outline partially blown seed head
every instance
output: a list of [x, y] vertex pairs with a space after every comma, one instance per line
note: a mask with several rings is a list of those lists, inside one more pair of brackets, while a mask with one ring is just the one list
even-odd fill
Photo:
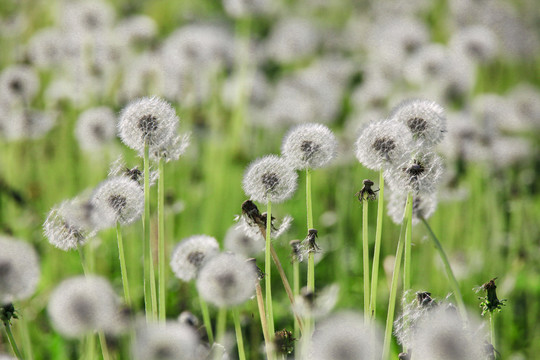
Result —
[[424, 194], [431, 193], [435, 191], [443, 173], [443, 168], [441, 158], [433, 152], [427, 152], [420, 154], [416, 154], [413, 158], [403, 165], [396, 167], [392, 167], [385, 170], [385, 178], [389, 185], [394, 191], [413, 192], [416, 194]]
[[37, 253], [31, 245], [23, 241], [8, 237], [0, 236], [0, 306], [10, 303], [17, 300], [22, 300], [27, 298], [33, 294], [40, 278], [40, 271]]
[[256, 201], [263, 203], [269, 202], [280, 203], [290, 198], [294, 193], [297, 187], [297, 180], [298, 176], [296, 173], [284, 159], [274, 155], [268, 155], [251, 163], [244, 174], [243, 187], [246, 194]]
[[325, 126], [320, 124], [311, 123], [299, 125], [290, 130], [284, 138], [282, 146], [282, 154], [294, 169], [317, 168], [323, 167], [327, 165], [336, 157], [337, 147], [337, 141], [332, 131]]
[[[437, 195], [434, 191], [433, 193], [413, 194], [413, 217], [412, 221], [414, 225], [419, 222], [421, 218], [428, 219], [436, 210], [438, 203]], [[402, 224], [405, 209], [407, 194], [401, 191], [393, 191], [389, 193], [389, 200], [387, 206], [388, 215], [389, 215], [395, 224]]]
[[204, 235], [195, 235], [182, 240], [175, 248], [172, 253], [170, 265], [177, 278], [190, 282], [191, 279], [195, 278], [201, 267], [211, 258], [218, 254], [219, 250], [219, 245], [216, 239], [210, 236]]
[[242, 257], [231, 253], [224, 253], [214, 257], [206, 263], [201, 270], [197, 279], [197, 288], [201, 297], [207, 301], [219, 307], [240, 305], [249, 299], [253, 294], [255, 290], [255, 284], [257, 280], [257, 274], [253, 266]]

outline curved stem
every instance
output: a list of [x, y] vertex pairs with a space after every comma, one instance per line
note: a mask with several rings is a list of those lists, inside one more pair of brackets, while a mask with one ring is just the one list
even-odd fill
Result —
[[7, 322], [3, 322], [9, 342], [13, 351], [13, 352], [17, 358], [18, 359], [22, 360], [23, 358], [19, 350], [11, 330], [11, 326], [8, 320]]
[[377, 299], [378, 277], [379, 265], [380, 253], [382, 234], [383, 212], [384, 208], [384, 182], [383, 171], [381, 168], [379, 176], [379, 191], [378, 198], [377, 215], [377, 219], [375, 241], [372, 270], [371, 286], [370, 311], [370, 315], [372, 319], [376, 319], [376, 305]]
[[160, 157], [158, 161], [158, 169], [159, 173], [158, 184], [158, 269], [159, 291], [159, 318], [160, 322], [165, 322], [166, 316], [166, 277], [165, 279], [166, 271], [165, 249], [164, 216], [164, 170], [163, 161]]
[[268, 200], [267, 207], [266, 246], [265, 253], [265, 273], [266, 307], [266, 314], [268, 326], [269, 336], [269, 341], [272, 342], [274, 337], [275, 332], [274, 328], [273, 309], [272, 303], [271, 284], [271, 216], [272, 218], [271, 209], [271, 202]]
[[369, 255], [368, 232], [368, 209], [369, 204], [367, 199], [365, 199], [362, 204], [363, 210], [362, 236], [363, 248], [363, 270], [364, 304], [364, 321], [366, 324], [369, 320], [370, 291], [369, 270]]
[[240, 322], [239, 310], [237, 308], [233, 308], [232, 310], [234, 322], [238, 350], [239, 360], [246, 360], [246, 355], [245, 355], [243, 338], [241, 325]]
[[125, 256], [124, 251], [123, 240], [120, 223], [117, 221], [116, 227], [118, 247], [119, 253], [119, 257], [121, 272], [123, 286], [125, 301], [127, 306], [131, 308], [131, 300], [127, 273]]

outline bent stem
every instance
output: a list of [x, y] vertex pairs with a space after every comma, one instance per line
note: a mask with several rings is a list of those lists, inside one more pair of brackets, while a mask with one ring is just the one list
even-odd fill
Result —
[[266, 307], [266, 315], [268, 326], [269, 338], [269, 342], [273, 341], [275, 331], [274, 329], [273, 308], [272, 304], [271, 285], [271, 220], [272, 216], [271, 211], [271, 203], [269, 200], [267, 203], [267, 213], [266, 236], [265, 263], [265, 273]]
[[234, 323], [236, 336], [238, 350], [239, 360], [245, 360], [246, 358], [244, 347], [243, 339], [242, 330], [240, 322], [239, 310], [236, 307], [232, 309]]
[[119, 257], [121, 272], [123, 286], [125, 302], [128, 307], [131, 307], [131, 299], [129, 290], [129, 286], [126, 265], [125, 256], [124, 251], [123, 240], [120, 223], [117, 221], [116, 226], [117, 238], [119, 254]]
[[4, 325], [8, 339], [9, 342], [13, 351], [13, 352], [17, 358], [18, 359], [22, 360], [23, 358], [19, 350], [13, 335], [9, 321], [3, 321]]
[[166, 316], [166, 277], [165, 279], [166, 271], [165, 249], [164, 216], [164, 171], [163, 160], [159, 157], [158, 164], [159, 177], [158, 180], [158, 271], [159, 293], [159, 318], [160, 322], [165, 322]]
[[214, 340], [212, 328], [209, 312], [208, 306], [207, 304], [201, 296], [198, 296], [202, 314], [204, 326], [205, 326], [208, 338], [210, 344], [214, 343]]
[[[362, 238], [363, 246], [363, 271], [364, 293], [364, 314], [369, 314], [370, 297], [369, 266], [369, 258], [368, 235], [368, 200], [364, 199], [362, 204], [363, 210]], [[364, 323], [368, 323], [370, 316], [364, 316]]]
[[412, 209], [410, 205], [412, 204], [412, 195], [408, 194], [404, 215], [402, 222], [397, 248], [392, 278], [390, 295], [386, 323], [382, 359], [388, 359], [389, 355], [391, 340], [395, 308], [399, 275], [401, 266], [401, 261], [403, 253], [405, 232], [406, 230], [408, 218], [411, 214]]
[[455, 277], [450, 264], [447, 256], [440, 242], [428, 223], [425, 218], [419, 217], [426, 227], [435, 246], [444, 265], [446, 273], [450, 281], [450, 284], [454, 292], [454, 296], [455, 296], [462, 319], [466, 321], [468, 317], [466, 309], [458, 283]]
[[378, 278], [379, 264], [382, 233], [383, 214], [384, 204], [384, 182], [383, 171], [381, 168], [379, 176], [379, 193], [377, 211], [377, 219], [374, 251], [372, 268], [370, 308], [370, 315], [372, 319], [376, 319], [376, 308], [377, 296]]
[[265, 342], [265, 350], [267, 355], [267, 359], [272, 359], [272, 347], [269, 338], [268, 329], [268, 325], [266, 320], [265, 307], [262, 292], [262, 290], [260, 285], [258, 281], [256, 284], [256, 294], [257, 302], [263, 335]]

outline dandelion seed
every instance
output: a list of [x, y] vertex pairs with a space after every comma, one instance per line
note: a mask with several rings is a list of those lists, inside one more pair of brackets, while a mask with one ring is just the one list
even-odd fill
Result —
[[10, 104], [19, 102], [28, 103], [33, 99], [39, 89], [39, 78], [35, 70], [29, 66], [19, 65], [14, 65], [4, 69], [0, 75], [0, 98]]
[[320, 322], [316, 328], [312, 338], [309, 352], [312, 360], [367, 360], [378, 359], [381, 355], [382, 345], [381, 338], [377, 330], [364, 324], [363, 316], [353, 312], [340, 312]]
[[257, 275], [252, 265], [240, 256], [230, 253], [224, 253], [214, 257], [206, 263], [200, 271], [197, 280], [197, 288], [201, 297], [206, 301], [220, 307], [240, 305], [246, 301], [254, 294]]
[[94, 213], [96, 226], [101, 229], [114, 226], [118, 222], [123, 225], [127, 225], [133, 223], [141, 217], [144, 209], [144, 193], [139, 183], [127, 177], [115, 177], [104, 181], [96, 188], [90, 202], [95, 209]]
[[412, 141], [412, 136], [405, 125], [394, 121], [384, 120], [370, 123], [363, 129], [360, 136], [355, 143], [357, 159], [366, 167], [373, 170], [379, 170], [384, 167], [392, 165], [398, 166], [406, 161], [410, 156]]
[[337, 147], [337, 140], [332, 132], [324, 125], [311, 123], [299, 125], [293, 128], [284, 138], [282, 146], [282, 155], [291, 165], [295, 170], [310, 168], [318, 168], [326, 166], [336, 157]]
[[425, 194], [434, 192], [441, 178], [443, 170], [442, 162], [439, 156], [432, 152], [426, 152], [428, 153], [418, 154], [406, 163], [397, 167], [392, 167], [385, 170], [385, 178], [391, 188], [396, 192], [401, 191], [406, 193], [411, 192]]
[[99, 331], [106, 331], [116, 327], [115, 322], [118, 318], [119, 306], [118, 299], [107, 279], [95, 276], [78, 276], [63, 281], [55, 289], [51, 295], [48, 306], [48, 314], [56, 330], [67, 337], [73, 338], [78, 337], [90, 332]]
[[127, 146], [137, 151], [142, 155], [144, 151], [145, 143], [149, 145], [151, 153], [168, 144], [176, 133], [178, 124], [178, 119], [175, 111], [169, 103], [156, 97], [150, 98], [142, 98], [132, 102], [125, 107], [120, 115], [119, 124], [118, 123], [120, 137]]
[[250, 196], [253, 200], [263, 203], [267, 203], [269, 201], [273, 203], [279, 203], [291, 198], [297, 187], [297, 182], [298, 176], [296, 173], [284, 159], [274, 155], [268, 155], [252, 162], [244, 173], [243, 186], [245, 193]]
[[413, 138], [419, 146], [431, 147], [441, 142], [446, 131], [446, 117], [443, 108], [435, 102], [428, 100], [418, 99], [404, 101], [393, 109], [390, 118], [407, 126], [412, 134]]
[[190, 326], [172, 322], [168, 322], [164, 324], [150, 324], [139, 327], [136, 331], [136, 336], [132, 348], [132, 354], [134, 359], [147, 360], [189, 360], [196, 359], [195, 355], [199, 344], [199, 340], [196, 333]]
[[0, 253], [0, 306], [16, 301], [25, 299], [33, 294], [39, 281], [40, 275], [40, 270], [38, 256], [33, 247], [28, 243], [12, 238], [0, 236], [0, 249], [3, 249]]
[[82, 149], [89, 151], [97, 150], [106, 144], [111, 142], [114, 138], [116, 134], [116, 117], [110, 108], [106, 107], [98, 107], [96, 108], [88, 109], [79, 116], [75, 130], [75, 134]]
[[234, 225], [229, 228], [226, 234], [224, 240], [224, 246], [226, 250], [248, 257], [257, 255], [263, 251], [265, 244], [262, 236], [259, 232], [256, 237], [253, 236], [247, 233], [240, 228]]
[[202, 266], [210, 259], [219, 253], [219, 244], [215, 238], [205, 235], [195, 235], [182, 240], [174, 249], [172, 253], [170, 265], [177, 278], [188, 281], [196, 277]]

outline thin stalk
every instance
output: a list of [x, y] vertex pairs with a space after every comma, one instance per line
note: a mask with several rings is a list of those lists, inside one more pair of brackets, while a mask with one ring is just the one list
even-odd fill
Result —
[[164, 170], [163, 161], [160, 157], [158, 161], [158, 169], [159, 173], [158, 184], [158, 269], [159, 291], [159, 318], [160, 322], [165, 322], [166, 316], [166, 277], [165, 279], [166, 271], [165, 246], [164, 206]]
[[[300, 295], [300, 278], [299, 261], [295, 260], [293, 262], [293, 292], [295, 297]], [[295, 320], [294, 325], [294, 337], [297, 339], [301, 338], [300, 337], [300, 331], [299, 327], [300, 322], [296, 316]]]
[[22, 360], [23, 358], [19, 350], [13, 335], [9, 321], [5, 321], [7, 322], [3, 322], [9, 342], [13, 351], [17, 358], [18, 359]]
[[198, 296], [202, 314], [204, 326], [205, 326], [208, 338], [210, 344], [214, 343], [214, 338], [208, 306], [207, 304], [201, 296]]
[[268, 325], [266, 320], [265, 307], [262, 292], [262, 290], [260, 285], [258, 281], [256, 284], [256, 294], [257, 302], [263, 335], [265, 342], [265, 350], [267, 355], [267, 359], [272, 359], [272, 347], [269, 338]]
[[[312, 199], [311, 196], [311, 171], [308, 167], [306, 170], [306, 196], [307, 218], [307, 230], [313, 229]], [[307, 287], [309, 291], [314, 292], [315, 288], [314, 263], [314, 253], [309, 251], [308, 258], [308, 262]]]
[[450, 281], [450, 285], [452, 286], [454, 293], [462, 319], [467, 320], [468, 317], [466, 309], [458, 283], [455, 277], [450, 264], [447, 256], [440, 242], [434, 233], [429, 224], [425, 219], [426, 218], [420, 217], [421, 221], [423, 222], [427, 229], [430, 236], [433, 241], [441, 259], [443, 261], [446, 273]]
[[152, 280], [149, 276], [149, 264], [151, 261], [151, 253], [149, 253], [150, 235], [150, 203], [149, 180], [149, 147], [147, 143], [145, 143], [143, 160], [144, 164], [144, 202], [145, 200], [143, 219], [143, 269], [144, 273], [143, 280], [143, 288], [146, 319], [148, 322], [151, 318], [153, 310], [149, 299], [150, 295], [148, 293], [148, 282]]
[[103, 357], [103, 360], [109, 360], [110, 358], [110, 356], [106, 340], [105, 336], [103, 331], [99, 331], [98, 334], [99, 339]]
[[384, 206], [384, 182], [383, 171], [381, 168], [379, 175], [379, 192], [378, 196], [377, 217], [376, 231], [374, 252], [372, 270], [371, 286], [370, 311], [371, 318], [374, 320], [376, 317], [376, 304], [377, 300], [378, 278], [379, 265], [380, 253], [382, 234], [383, 212]]
[[[86, 349], [86, 358], [89, 360], [94, 360], [95, 358], [95, 337], [93, 333], [92, 333], [88, 335], [87, 334]], [[83, 359], [84, 357], [84, 353], [82, 357]]]
[[492, 345], [495, 350], [497, 349], [496, 338], [495, 325], [494, 312], [490, 312], [490, 327], [491, 343]]
[[[412, 209], [410, 215], [407, 220], [407, 226], [405, 239], [404, 260], [404, 268], [403, 277], [404, 275], [403, 284], [403, 290], [406, 291], [411, 288], [411, 273], [412, 251]], [[408, 205], [412, 208], [412, 202]]]
[[412, 211], [410, 204], [412, 204], [412, 196], [410, 193], [407, 198], [404, 215], [401, 227], [397, 248], [391, 285], [391, 289], [388, 307], [384, 340], [382, 359], [388, 359], [390, 350], [391, 339], [394, 317], [395, 308], [399, 275], [400, 271], [404, 245], [404, 238], [408, 219], [411, 215], [410, 210]]
[[216, 341], [221, 344], [223, 344], [224, 337], [226, 328], [226, 320], [227, 310], [225, 307], [221, 307], [218, 311], [216, 327]]
[[88, 275], [87, 266], [86, 266], [84, 253], [82, 247], [79, 245], [77, 248], [79, 255], [84, 275]]
[[267, 203], [267, 215], [266, 238], [265, 261], [265, 274], [266, 310], [267, 324], [268, 322], [269, 341], [272, 342], [275, 334], [274, 326], [273, 311], [271, 289], [271, 216], [271, 203], [269, 200]]
[[21, 316], [19, 319], [19, 323], [20, 335], [22, 339], [22, 343], [23, 349], [25, 355], [25, 359], [29, 360], [33, 360], [34, 357], [33, 354], [32, 344], [28, 328], [28, 324], [27, 320], [25, 316]]
[[118, 247], [119, 253], [119, 257], [121, 272], [125, 301], [127, 306], [131, 308], [131, 300], [127, 273], [125, 256], [123, 243], [123, 239], [122, 235], [121, 226], [119, 222], [117, 222], [116, 227]]
[[[362, 233], [363, 251], [363, 269], [364, 303], [364, 314], [368, 314], [369, 314], [370, 298], [369, 266], [369, 257], [368, 234], [368, 212], [369, 208], [368, 205], [369, 203], [367, 199], [363, 199], [363, 215]], [[370, 317], [367, 315], [364, 318], [364, 322], [367, 323]]]
[[239, 360], [246, 360], [246, 355], [245, 355], [243, 338], [241, 325], [240, 323], [240, 319], [239, 312], [238, 308], [233, 308], [232, 310], [234, 322], [236, 337], [238, 350]]

